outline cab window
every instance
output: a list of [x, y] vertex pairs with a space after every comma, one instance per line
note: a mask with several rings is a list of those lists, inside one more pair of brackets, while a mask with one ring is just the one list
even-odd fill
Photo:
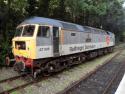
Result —
[[37, 36], [40, 37], [49, 37], [50, 35], [50, 28], [47, 26], [39, 26], [38, 31], [38, 32]]
[[26, 25], [28, 26], [24, 26], [24, 27], [23, 35], [21, 36], [33, 36], [35, 28], [35, 26], [33, 25]]

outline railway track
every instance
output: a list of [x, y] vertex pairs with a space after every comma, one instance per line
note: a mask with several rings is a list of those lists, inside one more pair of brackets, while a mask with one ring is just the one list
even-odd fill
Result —
[[0, 94], [8, 94], [12, 92], [25, 87], [34, 83], [34, 81], [31, 81], [31, 82], [21, 85], [11, 89], [6, 90], [1, 92]]
[[[75, 94], [77, 93], [72, 93], [73, 88], [75, 91], [75, 87], [79, 87], [80, 82], [85, 81], [87, 79], [88, 79], [93, 75], [100, 69], [104, 66], [109, 63], [122, 52], [120, 50], [119, 53], [118, 53], [113, 57], [112, 57], [110, 61], [106, 62], [108, 61], [104, 62], [106, 63], [96, 68], [94, 71], [90, 72], [85, 76], [76, 82], [75, 82], [68, 87], [66, 88], [62, 91], [56, 94]], [[115, 80], [120, 71], [120, 69], [121, 69], [123, 65], [119, 65], [119, 69], [117, 69], [118, 67], [116, 69], [116, 73], [112, 76], [107, 84], [103, 89], [101, 94], [107, 94], [107, 92], [110, 88], [110, 87]], [[89, 93], [81, 93], [84, 94], [91, 94]], [[98, 94], [100, 94], [99, 92]], [[72, 92], [69, 92], [70, 91]], [[93, 92], [93, 94], [94, 94], [94, 93]], [[97, 93], [96, 92], [96, 94], [97, 94]]]
[[20, 89], [24, 88], [28, 86], [39, 82], [48, 78], [47, 76], [45, 77], [40, 76], [40, 77], [36, 79], [32, 79], [34, 78], [30, 75], [28, 74], [25, 74], [21, 75], [9, 78], [5, 79], [0, 81], [0, 85], [2, 83], [6, 83], [12, 81], [14, 81], [21, 78], [23, 79], [28, 78], [27, 80], [29, 80], [29, 76], [32, 80], [30, 81], [26, 81], [26, 83], [16, 86], [12, 88], [1, 91], [0, 90], [0, 94], [9, 94]]
[[[28, 82], [24, 84], [17, 86], [13, 88], [8, 89], [0, 91], [0, 94], [8, 94], [14, 91], [29, 85], [32, 83], [33, 83], [33, 81], [29, 81], [31, 82]], [[20, 75], [12, 77], [5, 79], [4, 79], [0, 81], [0, 85], [6, 83], [17, 80], [18, 79], [20, 79], [24, 77], [31, 76], [27, 74], [22, 74], [24, 75]]]
[[107, 94], [108, 90], [109, 91], [111, 86], [117, 77], [120, 72], [120, 71], [122, 67], [121, 65], [118, 70], [117, 68], [116, 71], [115, 75], [112, 76], [109, 82], [104, 89], [102, 93], [103, 94]]
[[18, 78], [26, 76], [26, 74], [22, 74], [24, 75], [20, 75], [9, 78], [1, 80], [0, 79], [0, 84], [6, 82], [18, 79]]

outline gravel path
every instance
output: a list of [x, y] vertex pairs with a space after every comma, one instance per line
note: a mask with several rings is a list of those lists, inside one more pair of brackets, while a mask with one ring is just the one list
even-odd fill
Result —
[[100, 69], [94, 74], [89, 77], [89, 78], [85, 80], [80, 82], [79, 84], [72, 88], [68, 91], [63, 94], [102, 94], [103, 90], [107, 85], [109, 82], [109, 81], [114, 74], [115, 76], [115, 73], [119, 68], [122, 64], [122, 69], [119, 71], [121, 71], [117, 79], [114, 80], [116, 80], [115, 83], [113, 83], [111, 87], [107, 93], [105, 94], [114, 94], [116, 90], [116, 89], [118, 86], [119, 82], [122, 78], [123, 75], [125, 71], [125, 65], [124, 63], [125, 59], [124, 61], [125, 55], [125, 51], [123, 51], [119, 56], [114, 59], [109, 63], [104, 66]]

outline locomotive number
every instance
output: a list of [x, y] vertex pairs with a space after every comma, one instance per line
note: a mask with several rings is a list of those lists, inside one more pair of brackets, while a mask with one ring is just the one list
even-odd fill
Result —
[[50, 49], [48, 48], [40, 48], [39, 51], [48, 51]]

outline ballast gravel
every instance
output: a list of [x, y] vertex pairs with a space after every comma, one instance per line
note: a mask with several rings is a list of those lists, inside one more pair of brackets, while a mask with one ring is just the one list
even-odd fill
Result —
[[14, 69], [10, 67], [7, 68], [5, 67], [1, 68], [0, 69], [0, 81], [4, 79], [5, 79], [17, 76], [19, 75], [18, 72], [14, 71]]

